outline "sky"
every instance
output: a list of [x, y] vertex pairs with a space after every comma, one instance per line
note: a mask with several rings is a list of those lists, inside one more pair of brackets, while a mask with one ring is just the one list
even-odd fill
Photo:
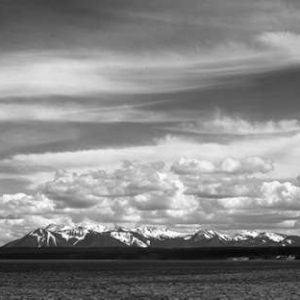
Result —
[[300, 234], [300, 5], [298, 0], [124, 0], [0, 0], [0, 243], [8, 242], [37, 227], [53, 223], [113, 223], [164, 224], [171, 226], [201, 226], [227, 231], [253, 229]]

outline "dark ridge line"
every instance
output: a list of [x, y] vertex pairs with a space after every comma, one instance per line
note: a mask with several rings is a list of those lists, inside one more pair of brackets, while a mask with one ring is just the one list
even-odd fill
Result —
[[276, 247], [212, 247], [190, 248], [148, 248], [130, 247], [84, 248], [45, 247], [41, 248], [26, 247], [22, 248], [0, 248], [0, 260], [28, 259], [32, 260], [37, 259], [43, 259], [47, 260], [56, 259], [96, 259], [103, 260], [107, 259], [118, 260], [207, 260], [230, 259], [243, 259], [247, 260], [264, 259], [276, 259], [280, 260], [291, 259], [300, 260], [300, 247]]

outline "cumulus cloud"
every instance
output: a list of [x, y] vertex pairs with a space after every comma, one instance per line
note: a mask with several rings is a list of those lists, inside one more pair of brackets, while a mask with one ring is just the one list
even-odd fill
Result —
[[73, 210], [84, 209], [94, 217], [97, 211], [106, 213], [106, 219], [124, 221], [141, 221], [170, 223], [175, 222], [191, 223], [199, 216], [198, 222], [217, 221], [216, 216], [220, 217], [220, 213], [226, 220], [226, 209], [230, 210], [237, 209], [277, 208], [274, 202], [268, 206], [263, 204], [264, 199], [269, 199], [263, 192], [268, 183], [265, 177], [260, 175], [272, 171], [272, 163], [259, 157], [249, 157], [251, 158], [239, 159], [227, 158], [216, 163], [206, 160], [199, 160], [183, 158], [168, 166], [161, 162], [151, 163], [125, 162], [120, 168], [110, 171], [99, 170], [82, 173], [58, 172], [53, 180], [42, 185], [39, 191], [54, 201], [56, 208]]
[[160, 162], [155, 163], [145, 164], [130, 162], [125, 162], [122, 167], [111, 172], [102, 170], [89, 172], [81, 174], [62, 172], [58, 172], [53, 180], [41, 186], [41, 191], [55, 202], [58, 207], [87, 208], [93, 206], [100, 208], [109, 208], [115, 211], [123, 210], [123, 216], [128, 214], [129, 209], [134, 209], [142, 211], [165, 210], [174, 210], [181, 209], [185, 206], [184, 201], [180, 201], [180, 196], [184, 197], [183, 193], [184, 187], [177, 177], [166, 171], [164, 163]]
[[262, 199], [261, 205], [268, 207], [274, 207], [286, 209], [291, 209], [291, 210], [295, 209], [300, 210], [300, 187], [290, 182], [285, 182], [273, 181], [271, 182], [264, 182], [261, 187]]
[[227, 158], [221, 162], [221, 169], [223, 172], [230, 173], [266, 173], [270, 172], [273, 168], [272, 163], [268, 160], [264, 159], [260, 157], [250, 157], [245, 159], [239, 160], [232, 158]]
[[176, 162], [172, 165], [172, 171], [173, 171], [178, 174], [191, 174], [206, 173], [210, 173], [215, 172], [216, 168], [215, 164], [212, 162], [207, 160], [203, 160], [191, 159], [182, 158]]
[[[42, 193], [54, 200], [57, 206], [62, 207], [87, 208], [96, 205], [109, 205], [109, 203], [115, 203], [117, 199], [124, 199], [128, 202], [127, 204], [141, 210], [172, 209], [176, 198], [179, 194], [184, 197], [188, 181], [192, 181], [192, 176], [184, 179], [179, 175], [200, 175], [208, 173], [215, 182], [219, 175], [223, 181], [222, 174], [237, 175], [244, 175], [259, 173], [265, 173], [272, 170], [272, 163], [259, 157], [251, 157], [241, 160], [228, 158], [218, 163], [208, 161], [183, 158], [171, 165], [170, 168], [162, 162], [149, 163], [129, 162], [123, 163], [122, 167], [111, 171], [100, 170], [81, 173], [59, 171], [56, 175], [54, 179], [44, 184], [40, 187]], [[196, 176], [195, 180], [201, 182]]]
[[48, 213], [53, 212], [54, 208], [53, 202], [46, 197], [42, 194], [28, 195], [21, 193], [18, 194], [14, 194], [12, 195], [8, 194], [4, 194], [0, 199], [0, 216], [3, 218], [11, 218], [13, 219], [23, 215], [45, 214]]
[[279, 213], [281, 214], [282, 218], [290, 216], [291, 217], [289, 212], [293, 212], [294, 216], [299, 216], [300, 210], [300, 205], [299, 201], [300, 197], [300, 188], [297, 186], [290, 182], [268, 181], [267, 182], [261, 181], [262, 182], [257, 182], [255, 195], [251, 196], [246, 196], [226, 197], [216, 200], [217, 204], [221, 206], [225, 211], [238, 212], [247, 216], [247, 212], [256, 212], [256, 214], [261, 215], [262, 220], [264, 220], [263, 214], [269, 211], [273, 211], [274, 216]]
[[156, 162], [149, 162], [127, 161], [117, 168], [109, 170], [93, 170], [82, 172], [58, 171], [53, 179], [41, 184], [36, 192], [31, 195], [22, 194], [4, 195], [0, 198], [0, 224], [14, 232], [6, 235], [3, 240], [7, 240], [23, 230], [53, 222], [81, 222], [89, 220], [95, 222], [125, 222], [171, 224], [209, 224], [220, 228], [235, 229], [247, 227], [252, 228], [256, 225], [277, 228], [294, 228], [296, 218], [300, 216], [300, 189], [296, 181], [279, 181], [268, 179], [266, 173], [272, 170], [272, 163], [260, 157], [253, 157], [241, 159], [234, 159], [229, 157], [219, 162], [183, 158], [171, 164], [166, 164], [160, 161]]

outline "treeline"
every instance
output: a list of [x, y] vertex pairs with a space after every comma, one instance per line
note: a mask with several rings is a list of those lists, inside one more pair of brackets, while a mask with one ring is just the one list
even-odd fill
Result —
[[237, 259], [292, 259], [290, 258], [300, 259], [300, 247], [254, 247], [248, 248], [244, 247], [206, 248], [139, 248], [132, 247], [106, 248], [66, 248], [56, 247], [50, 248], [0, 248], [0, 259], [111, 259], [134, 260], [192, 260]]

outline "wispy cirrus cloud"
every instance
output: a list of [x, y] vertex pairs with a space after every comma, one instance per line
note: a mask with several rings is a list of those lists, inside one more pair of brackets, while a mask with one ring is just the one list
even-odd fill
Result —
[[198, 52], [168, 52], [160, 51], [151, 55], [145, 54], [138, 57], [131, 54], [115, 54], [104, 52], [98, 54], [87, 52], [74, 52], [68, 55], [61, 51], [19, 52], [1, 55], [0, 64], [0, 85], [1, 99], [20, 97], [25, 98], [47, 96], [87, 96], [103, 94], [132, 94], [176, 92], [198, 88], [205, 88], [226, 82], [226, 76], [232, 76], [236, 74], [255, 73], [273, 69], [280, 66], [270, 59], [270, 53], [253, 48], [241, 43], [226, 43], [209, 50], [202, 50]]
[[220, 112], [215, 113], [208, 118], [206, 117], [199, 120], [194, 121], [190, 122], [184, 122], [178, 126], [178, 130], [194, 133], [202, 134], [206, 133], [211, 134], [244, 135], [269, 135], [276, 134], [295, 133], [300, 131], [300, 124], [299, 120], [295, 119], [252, 121], [244, 119], [238, 116], [225, 115]]
[[175, 173], [180, 174], [191, 174], [204, 173], [221, 173], [236, 174], [267, 173], [272, 171], [273, 167], [271, 162], [267, 160], [260, 157], [250, 157], [243, 159], [235, 159], [231, 157], [228, 157], [218, 163], [214, 163], [210, 161], [204, 160], [190, 159], [186, 159], [182, 158], [174, 164], [172, 165], [172, 169]]
[[299, 58], [300, 40], [300, 36], [297, 32], [285, 31], [281, 31], [275, 32], [269, 31], [271, 32], [265, 32], [259, 35], [257, 40], [274, 50], [276, 50], [282, 53], [282, 55], [285, 55], [287, 59], [294, 63], [299, 63], [300, 57]]

